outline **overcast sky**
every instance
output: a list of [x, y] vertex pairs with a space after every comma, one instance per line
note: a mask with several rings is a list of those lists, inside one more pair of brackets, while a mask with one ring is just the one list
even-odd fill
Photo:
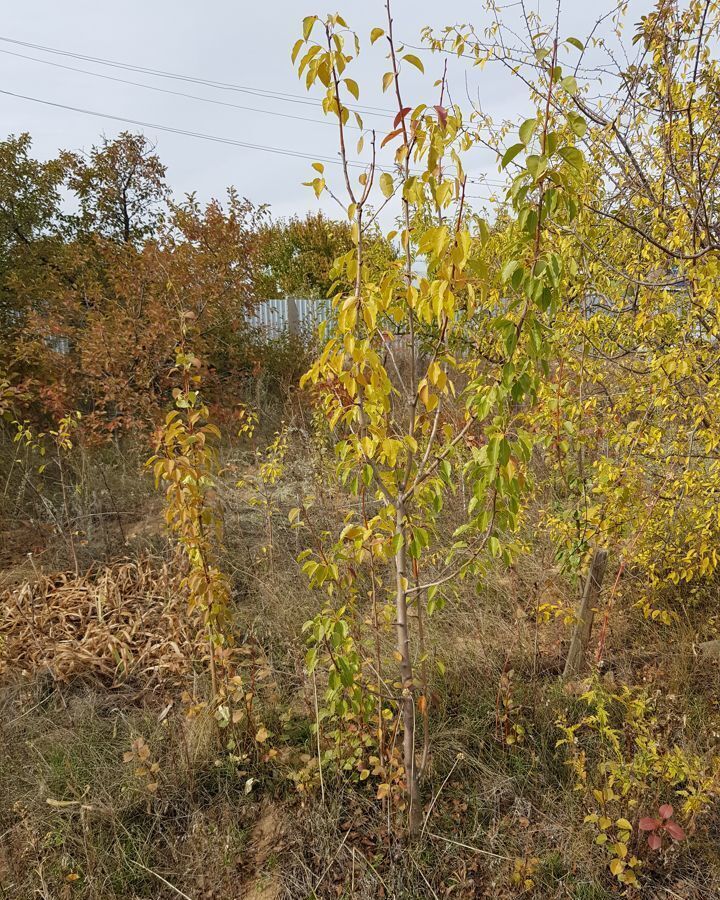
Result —
[[[61, 149], [87, 149], [103, 134], [111, 136], [124, 129], [145, 131], [168, 169], [168, 181], [177, 195], [195, 190], [202, 199], [221, 195], [229, 184], [256, 203], [269, 203], [276, 217], [322, 208], [334, 215], [330, 202], [319, 203], [302, 182], [311, 177], [310, 161], [164, 132], [153, 124], [325, 157], [336, 154], [336, 129], [323, 123], [320, 109], [310, 104], [292, 69], [289, 54], [306, 14], [326, 11], [311, 0], [207, 0], [204, 4], [185, 0], [62, 0], [28, 0], [7, 5], [0, 26], [0, 37], [74, 53], [236, 86], [221, 88], [121, 69], [0, 40], [0, 89], [54, 103], [150, 123], [144, 128], [0, 94], [3, 134], [31, 132], [35, 155], [45, 159]], [[481, 98], [485, 111], [498, 119], [522, 116], [525, 93], [519, 81], [508, 77], [497, 63], [481, 72], [453, 62], [449, 77], [455, 96], [462, 100], [466, 90]], [[418, 44], [421, 27], [471, 21], [480, 29], [488, 22], [480, 0], [394, 0], [395, 36], [409, 44]], [[352, 75], [361, 85], [361, 103], [390, 110], [393, 101], [377, 87], [386, 68], [383, 41], [366, 48]], [[587, 36], [598, 17], [615, 6], [614, 0], [563, 0], [560, 36]], [[384, 24], [384, 0], [339, 0], [336, 5], [367, 46], [370, 27]], [[408, 65], [404, 83], [408, 105], [437, 100], [426, 93], [442, 70], [443, 58], [425, 53], [426, 79]], [[477, 155], [471, 160], [471, 174], [499, 178], [491, 158]], [[106, 76], [231, 104], [224, 106], [111, 80]], [[556, 0], [526, 0], [527, 7], [538, 8], [546, 19], [552, 18]], [[631, 26], [651, 5], [650, 0], [632, 0], [628, 20]], [[381, 114], [364, 118], [381, 133], [390, 129], [391, 121]], [[508, 25], [519, 28], [518, 5], [506, 12]], [[286, 99], [236, 89], [241, 88], [292, 95]]]

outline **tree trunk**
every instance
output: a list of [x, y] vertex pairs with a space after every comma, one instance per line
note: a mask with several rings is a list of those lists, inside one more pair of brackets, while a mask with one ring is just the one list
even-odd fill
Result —
[[577, 612], [577, 618], [567, 656], [563, 675], [565, 679], [579, 675], [583, 670], [585, 663], [585, 656], [591, 633], [594, 616], [595, 607], [599, 594], [607, 563], [607, 553], [605, 549], [598, 548], [594, 552], [585, 584], [582, 597]]
[[404, 507], [402, 503], [398, 503], [396, 515], [396, 536], [400, 536], [400, 545], [395, 554], [396, 578], [396, 627], [402, 689], [401, 709], [403, 724], [403, 763], [406, 775], [408, 804], [408, 830], [411, 837], [418, 833], [422, 820], [422, 813], [415, 759], [415, 723], [413, 670], [410, 652], [410, 642], [407, 607], [407, 592], [408, 582], [406, 544], [407, 532]]

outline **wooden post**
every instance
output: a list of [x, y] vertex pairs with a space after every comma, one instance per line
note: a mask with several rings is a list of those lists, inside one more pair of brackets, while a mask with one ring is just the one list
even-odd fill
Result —
[[296, 336], [299, 332], [300, 328], [300, 319], [298, 305], [295, 298], [286, 298], [287, 310], [287, 322], [289, 334], [292, 336]]
[[594, 552], [580, 603], [577, 612], [577, 618], [567, 656], [563, 675], [565, 679], [579, 675], [584, 668], [586, 652], [591, 633], [594, 616], [595, 607], [599, 594], [607, 563], [607, 550], [598, 547]]

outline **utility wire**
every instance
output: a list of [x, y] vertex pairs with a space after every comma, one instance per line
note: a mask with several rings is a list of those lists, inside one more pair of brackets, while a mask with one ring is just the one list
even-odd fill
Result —
[[[0, 94], [60, 109], [134, 125], [145, 128], [150, 128], [174, 134], [178, 134], [229, 145], [315, 161], [320, 161], [339, 164], [341, 161], [332, 157], [314, 155], [299, 151], [256, 144], [219, 136], [148, 122], [142, 120], [105, 113], [47, 100], [1, 89]], [[365, 164], [350, 160], [349, 165], [366, 168]]]
[[[302, 159], [338, 165], [342, 163], [340, 158], [306, 153], [305, 152], [245, 142], [234, 139], [148, 122], [141, 120], [90, 110], [9, 91], [2, 89], [0, 94], [47, 106], [142, 127], [195, 138], [226, 145]], [[355, 168], [367, 169], [368, 165], [359, 161], [351, 160], [347, 164]], [[467, 179], [482, 185], [485, 180], [481, 178], [471, 179]], [[379, 166], [375, 167], [382, 171], [392, 171]]]
[[[235, 139], [174, 127], [87, 109], [5, 90], [0, 90], [0, 94], [36, 103], [100, 118], [104, 118], [125, 123], [205, 140], [238, 147], [272, 153], [314, 161], [340, 165], [341, 159], [324, 155], [313, 154], [283, 148], [273, 147], [240, 141]], [[354, 160], [348, 160], [348, 166], [365, 169], [369, 168], [369, 164]], [[482, 177], [468, 177], [468, 182], [482, 184], [492, 184]], [[381, 171], [394, 172], [390, 169], [376, 164], [375, 168]], [[418, 174], [421, 170], [411, 170]]]
[[[251, 95], [302, 103], [317, 108], [317, 102], [309, 98], [287, 93], [270, 91], [158, 70], [72, 52], [48, 46], [18, 40], [0, 35], [0, 41], [41, 51], [88, 61], [117, 68], [200, 84], [220, 89], [247, 92]], [[240, 105], [137, 82], [33, 57], [0, 48], [0, 52], [23, 59], [146, 89], [226, 107], [311, 123], [335, 125], [333, 122]], [[503, 187], [504, 182], [493, 179], [470, 177], [467, 181]], [[391, 117], [392, 112], [375, 107], [356, 106], [357, 110], [370, 110], [372, 115], [383, 115]], [[184, 129], [174, 129], [164, 126], [150, 125], [161, 130], [184, 133]], [[74, 111], [100, 116], [106, 115], [70, 107]], [[44, 101], [34, 98], [24, 98], [51, 105], [51, 101]], [[276, 147], [273, 152], [292, 154]], [[218, 136], [219, 141], [233, 141]], [[215, 136], [205, 135], [203, 139], [211, 139]], [[358, 162], [352, 164], [358, 166], [364, 165]], [[202, 136], [193, 132], [191, 136]], [[357, 128], [349, 124], [345, 127]], [[133, 120], [126, 120], [134, 125]]]
[[[335, 123], [329, 119], [322, 120], [259, 108], [246, 106], [229, 102], [173, 90], [130, 80], [67, 65], [49, 60], [40, 59], [0, 48], [0, 53], [26, 60], [114, 82], [138, 87], [162, 93], [220, 106], [246, 111], [260, 113], [293, 120], [326, 125], [334, 125]], [[348, 124], [344, 127], [359, 130], [359, 128]]]
[[[52, 47], [18, 40], [0, 35], [0, 41], [27, 48], [115, 68], [208, 86], [216, 89], [246, 93], [278, 100], [316, 106], [316, 101], [305, 96], [283, 92], [273, 91], [176, 73], [151, 68], [73, 52]], [[373, 115], [393, 116], [394, 111], [389, 109], [362, 105], [357, 105], [350, 108]]]
[[[243, 111], [260, 113], [292, 120], [335, 127], [336, 123], [330, 119], [317, 119], [237, 104], [229, 102], [173, 90], [100, 73], [47, 60], [40, 59], [0, 48], [0, 53], [25, 60], [103, 79], [118, 83], [134, 86], [161, 93]], [[483, 179], [483, 184], [503, 186], [504, 182], [493, 179]], [[345, 127], [360, 130], [357, 126], [346, 124]]]

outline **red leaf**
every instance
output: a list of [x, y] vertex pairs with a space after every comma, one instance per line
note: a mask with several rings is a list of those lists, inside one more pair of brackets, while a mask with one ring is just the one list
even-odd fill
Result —
[[686, 836], [684, 831], [680, 825], [673, 821], [669, 821], [665, 823], [665, 829], [672, 839], [678, 841], [683, 840]]
[[655, 850], [659, 850], [662, 846], [662, 842], [661, 837], [656, 833], [654, 832], [649, 835], [648, 840], [648, 845], [651, 849]]
[[407, 114], [411, 111], [411, 107], [405, 107], [400, 110], [396, 115], [394, 121], [394, 127], [398, 128], [397, 127]]
[[668, 804], [664, 804], [659, 807], [658, 812], [663, 819], [670, 819], [673, 815], [674, 811], [672, 805]]
[[383, 147], [390, 141], [401, 133], [401, 129], [396, 129], [388, 134], [383, 140], [381, 144], [381, 148]]
[[448, 114], [446, 109], [442, 105], [437, 105], [433, 108], [436, 110], [440, 124], [444, 128], [446, 127], [447, 119]]
[[642, 817], [639, 822], [639, 829], [643, 831], [655, 831], [658, 826], [662, 824], [659, 820], [649, 817]]

